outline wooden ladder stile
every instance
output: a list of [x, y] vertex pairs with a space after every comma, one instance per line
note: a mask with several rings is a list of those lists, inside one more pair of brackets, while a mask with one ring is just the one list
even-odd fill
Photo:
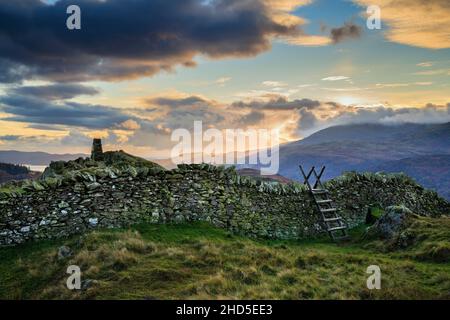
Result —
[[[329, 191], [323, 186], [321, 179], [325, 170], [325, 166], [322, 167], [318, 174], [314, 166], [310, 170], [307, 175], [301, 164], [299, 167], [304, 179], [304, 183], [307, 187], [314, 201], [316, 207], [321, 215], [322, 221], [330, 237], [335, 241], [349, 239], [347, 222], [339, 215], [333, 200], [331, 199]], [[315, 179], [313, 185], [310, 180], [311, 178]]]

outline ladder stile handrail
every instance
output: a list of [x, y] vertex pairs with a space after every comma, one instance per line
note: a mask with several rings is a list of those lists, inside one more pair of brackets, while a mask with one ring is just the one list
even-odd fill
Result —
[[311, 188], [311, 186], [309, 182], [309, 178], [310, 178], [314, 170], [314, 165], [306, 176], [305, 172], [306, 171], [304, 171], [302, 166], [300, 164], [299, 168], [300, 167], [302, 174], [304, 178], [304, 184], [306, 184], [309, 188], [310, 190]]
[[313, 172], [315, 176], [316, 180], [315, 185], [314, 183], [314, 187], [317, 187], [319, 184], [323, 189], [323, 185], [321, 181], [322, 180], [320, 180], [325, 170], [325, 166], [322, 166], [321, 170], [318, 175], [316, 171], [315, 168], [314, 168]]

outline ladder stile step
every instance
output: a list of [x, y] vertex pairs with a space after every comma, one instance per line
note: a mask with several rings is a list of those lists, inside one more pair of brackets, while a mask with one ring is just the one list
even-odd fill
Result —
[[325, 218], [324, 221], [327, 222], [332, 222], [342, 220], [342, 218], [340, 217], [336, 217], [332, 218]]
[[[318, 210], [322, 216], [322, 221], [324, 222], [330, 237], [335, 241], [343, 240], [349, 238], [348, 231], [348, 227], [343, 218], [337, 214], [337, 208], [334, 208], [333, 201], [330, 197], [330, 192], [325, 188], [321, 181], [321, 178], [326, 167], [322, 167], [319, 174], [313, 166], [308, 173], [305, 172], [302, 166], [299, 166], [304, 179], [304, 183], [307, 187], [315, 203]], [[315, 179], [315, 181], [311, 181], [310, 179]], [[342, 231], [338, 234], [336, 231]]]
[[347, 229], [347, 227], [345, 226], [338, 226], [340, 227], [336, 227], [328, 229], [328, 232], [330, 232], [342, 230]]

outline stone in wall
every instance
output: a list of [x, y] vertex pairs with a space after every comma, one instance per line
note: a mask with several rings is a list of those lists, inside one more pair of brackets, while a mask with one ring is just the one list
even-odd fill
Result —
[[[18, 192], [0, 193], [0, 245], [17, 244], [32, 240], [55, 239], [83, 233], [96, 228], [110, 228], [123, 227], [142, 222], [153, 223], [181, 223], [195, 221], [207, 221], [218, 227], [225, 228], [235, 233], [250, 236], [283, 239], [296, 239], [313, 236], [323, 231], [319, 217], [311, 198], [305, 187], [297, 183], [288, 185], [266, 183], [238, 175], [234, 169], [200, 164], [196, 165], [181, 165], [176, 169], [168, 171], [157, 168], [124, 167], [120, 169], [107, 167], [70, 172], [62, 178], [51, 177], [43, 181], [25, 183]], [[435, 216], [450, 213], [450, 204], [435, 193], [424, 189], [407, 177], [398, 175], [354, 174], [350, 173], [327, 183], [327, 187], [341, 212], [352, 227], [364, 221], [368, 206], [377, 205], [383, 206], [404, 205], [419, 214]]]

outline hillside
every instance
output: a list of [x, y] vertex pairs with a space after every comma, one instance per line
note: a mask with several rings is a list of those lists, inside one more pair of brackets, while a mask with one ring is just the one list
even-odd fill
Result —
[[[300, 179], [298, 165], [302, 163], [305, 167], [326, 165], [325, 180], [341, 175], [345, 171], [375, 172], [381, 170], [392, 172], [405, 172], [412, 177], [422, 182], [425, 187], [434, 189], [443, 195], [448, 196], [449, 190], [446, 184], [450, 179], [450, 172], [444, 168], [449, 166], [442, 156], [450, 155], [450, 123], [444, 124], [413, 124], [391, 125], [369, 124], [338, 126], [325, 129], [314, 134], [302, 140], [280, 146], [280, 174], [291, 179]], [[411, 170], [408, 160], [398, 161], [404, 159], [417, 158], [421, 161], [420, 170]], [[436, 166], [444, 166], [440, 174], [432, 175], [437, 170]], [[427, 177], [433, 175], [432, 179]], [[392, 165], [395, 170], [390, 167]]]
[[402, 172], [409, 176], [415, 176], [417, 182], [426, 187], [437, 191], [445, 198], [450, 199], [450, 154], [446, 155], [435, 155], [414, 157], [391, 161], [386, 162], [376, 166], [371, 170], [375, 171], [394, 172]]
[[290, 144], [305, 145], [316, 145], [321, 143], [350, 141], [354, 142], [371, 143], [398, 143], [414, 145], [419, 148], [430, 149], [434, 151], [445, 150], [450, 153], [449, 142], [447, 138], [450, 134], [450, 123], [438, 124], [418, 124], [408, 123], [387, 125], [389, 124], [353, 124], [329, 127], [313, 134], [305, 139]]
[[[97, 231], [82, 237], [76, 237], [63, 241], [44, 242], [0, 249], [0, 299], [450, 299], [449, 218], [417, 218], [407, 231], [414, 240], [410, 246], [401, 250], [392, 249], [382, 240], [361, 240], [364, 228], [352, 230], [353, 242], [337, 245], [324, 238], [307, 241], [257, 241], [233, 235], [204, 223], [171, 225], [140, 225], [130, 229]], [[67, 265], [78, 265], [82, 270], [82, 290], [73, 292], [65, 287]], [[367, 290], [366, 285], [366, 268], [372, 264], [380, 265], [382, 270], [382, 290]], [[58, 249], [64, 244], [70, 249], [58, 257]]]
[[[293, 183], [283, 184], [260, 181], [254, 170], [242, 171], [249, 176], [239, 175], [233, 168], [217, 167], [205, 164], [181, 165], [169, 172], [153, 162], [119, 151], [101, 153], [101, 162], [81, 158], [67, 162], [53, 162], [46, 171], [42, 180], [15, 185], [18, 190], [0, 193], [0, 228], [0, 273], [0, 299], [450, 299], [450, 220], [448, 216], [448, 204], [434, 193], [426, 190], [404, 175], [366, 174], [350, 173], [328, 182], [326, 186], [349, 224], [355, 227], [351, 232], [351, 241], [334, 244], [317, 229], [317, 215], [303, 185]], [[384, 202], [401, 204], [414, 209], [415, 215], [404, 207], [395, 207], [410, 213], [391, 238], [383, 238], [373, 226], [368, 233], [364, 224], [368, 208], [379, 221], [385, 221], [382, 209], [372, 205], [385, 206]], [[382, 267], [382, 290], [369, 291], [366, 286], [367, 267], [374, 264]], [[81, 291], [69, 291], [66, 286], [68, 265], [78, 265], [82, 272]]]
[[26, 167], [24, 166], [17, 165], [6, 163], [0, 163], [0, 184], [15, 180], [35, 179], [40, 176], [40, 173], [31, 171]]

